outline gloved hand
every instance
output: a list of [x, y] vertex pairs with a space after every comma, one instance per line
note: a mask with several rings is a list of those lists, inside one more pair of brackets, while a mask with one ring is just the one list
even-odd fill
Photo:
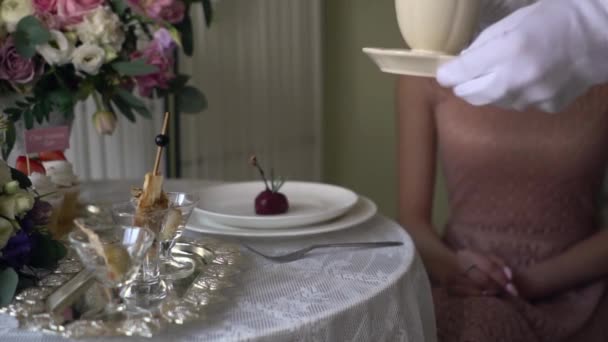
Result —
[[591, 86], [608, 81], [608, 0], [541, 0], [536, 3], [521, 9], [486, 29], [460, 56], [440, 67], [437, 74], [437, 80], [443, 87], [452, 87], [455, 94], [474, 105], [492, 104], [519, 110], [534, 107], [551, 112], [559, 111]]

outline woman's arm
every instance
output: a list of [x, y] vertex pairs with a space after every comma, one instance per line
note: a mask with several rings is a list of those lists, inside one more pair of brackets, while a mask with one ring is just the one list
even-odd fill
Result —
[[434, 113], [438, 87], [429, 79], [413, 77], [402, 77], [398, 80], [396, 97], [398, 146], [397, 151], [399, 183], [398, 194], [399, 222], [406, 228], [413, 239], [428, 271], [432, 279], [442, 283], [447, 279], [460, 271], [455, 253], [444, 244], [432, 224], [432, 209], [437, 151], [437, 142]]
[[573, 246], [560, 255], [537, 264], [516, 274], [516, 284], [525, 297], [532, 299], [545, 297], [608, 276], [608, 230], [602, 230]]

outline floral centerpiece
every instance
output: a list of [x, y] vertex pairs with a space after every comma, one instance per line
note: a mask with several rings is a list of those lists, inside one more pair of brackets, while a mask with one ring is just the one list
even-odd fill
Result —
[[0, 121], [2, 156], [6, 159], [16, 140], [15, 123], [23, 120], [26, 129], [32, 128], [35, 122], [42, 123], [49, 118], [51, 112], [63, 113], [66, 118], [72, 118], [75, 104], [93, 97], [97, 106], [93, 119], [99, 134], [110, 134], [115, 130], [118, 112], [131, 121], [136, 121], [136, 114], [148, 118], [152, 116], [141, 98], [163, 97], [175, 93], [185, 112], [201, 112], [206, 104], [203, 94], [195, 88], [187, 85], [189, 76], [174, 73], [175, 50], [180, 46], [188, 56], [193, 52], [192, 24], [189, 14], [192, 4], [201, 2], [208, 25], [211, 18], [211, 0], [0, 0], [0, 96], [19, 94], [19, 100], [5, 109]]
[[9, 167], [4, 161], [0, 160], [0, 306], [10, 303], [18, 287], [29, 287], [37, 278], [37, 273], [39, 269], [52, 268], [67, 253], [63, 244], [53, 239], [50, 234], [45, 228], [49, 222], [52, 211], [51, 205], [43, 200], [36, 192], [31, 189], [31, 182], [27, 176], [15, 169]]

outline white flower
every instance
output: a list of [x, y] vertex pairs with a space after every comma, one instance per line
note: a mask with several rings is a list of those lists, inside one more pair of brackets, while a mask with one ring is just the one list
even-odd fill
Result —
[[35, 198], [33, 194], [24, 190], [21, 190], [12, 196], [15, 196], [16, 209], [17, 215], [21, 215], [26, 213], [32, 210], [35, 202]]
[[42, 55], [46, 62], [52, 65], [63, 65], [69, 62], [71, 58], [74, 47], [73, 45], [61, 31], [55, 30], [50, 30], [51, 40], [47, 43], [42, 45], [38, 45], [37, 48], [38, 53]]
[[0, 196], [0, 216], [1, 216], [9, 220], [13, 220], [18, 216], [28, 212], [32, 209], [35, 201], [34, 195], [24, 190], [19, 190], [17, 193], [9, 195], [3, 194], [5, 195]]
[[14, 32], [19, 21], [23, 18], [30, 15], [34, 14], [34, 8], [32, 4], [32, 0], [3, 0], [0, 9], [0, 16], [6, 25], [7, 30], [10, 32]]
[[6, 184], [12, 181], [11, 172], [11, 171], [8, 165], [5, 160], [0, 160], [0, 187], [2, 187]]
[[96, 75], [101, 67], [104, 63], [105, 59], [105, 52], [102, 48], [97, 45], [89, 44], [83, 44], [75, 49], [72, 55], [72, 61], [74, 66], [77, 70], [85, 72], [91, 75]]
[[120, 51], [125, 40], [125, 35], [121, 26], [122, 24], [120, 18], [110, 9], [106, 7], [100, 7], [85, 16], [82, 22], [76, 26], [76, 31], [80, 40], [86, 44], [96, 44], [104, 48], [107, 53], [107, 57], [115, 55]]

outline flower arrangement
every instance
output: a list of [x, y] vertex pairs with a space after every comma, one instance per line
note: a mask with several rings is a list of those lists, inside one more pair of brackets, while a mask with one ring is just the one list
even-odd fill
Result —
[[31, 189], [32, 184], [27, 176], [19, 171], [8, 166], [4, 161], [0, 160], [0, 306], [10, 303], [18, 287], [29, 287], [37, 278], [37, 270], [52, 268], [67, 253], [64, 245], [52, 238], [50, 233], [45, 228], [49, 223], [53, 208]]
[[35, 122], [41, 123], [48, 119], [51, 112], [60, 112], [68, 119], [73, 117], [73, 108], [77, 102], [93, 97], [98, 108], [92, 119], [99, 134], [112, 134], [116, 126], [118, 112], [131, 121], [136, 121], [136, 113], [148, 119], [151, 115], [141, 98], [162, 97], [173, 94], [178, 96], [184, 112], [201, 112], [207, 104], [204, 95], [194, 87], [187, 85], [189, 76], [174, 73], [175, 50], [180, 46], [187, 56], [193, 53], [192, 23], [189, 14], [191, 5], [201, 2], [208, 25], [211, 19], [211, 0], [0, 0], [0, 95], [19, 94], [20, 99], [4, 111], [0, 124], [4, 139], [0, 141], [4, 160], [8, 156], [16, 140], [15, 123], [22, 119], [26, 129], [32, 128]]

